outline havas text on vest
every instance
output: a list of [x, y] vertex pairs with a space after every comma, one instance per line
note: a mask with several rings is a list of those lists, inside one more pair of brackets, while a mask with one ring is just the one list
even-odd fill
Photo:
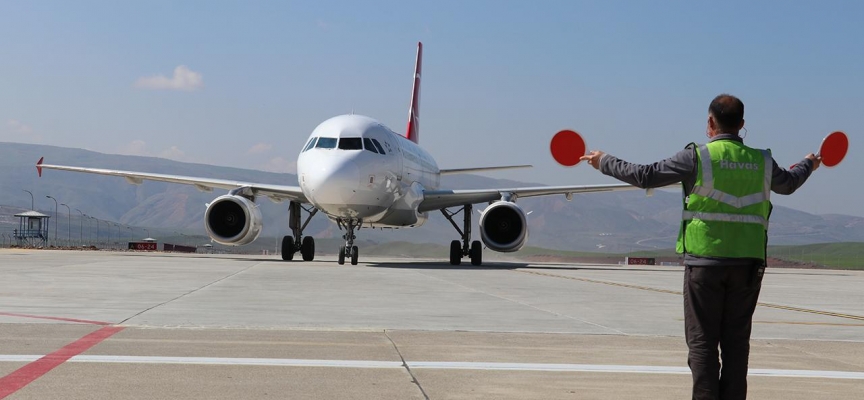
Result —
[[719, 165], [720, 169], [735, 170], [739, 170], [744, 169], [749, 170], [753, 170], [755, 171], [760, 169], [759, 163], [734, 162], [726, 160], [720, 160]]

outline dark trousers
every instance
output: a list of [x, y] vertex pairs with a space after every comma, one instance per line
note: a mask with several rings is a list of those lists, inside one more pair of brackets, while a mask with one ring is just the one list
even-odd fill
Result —
[[689, 350], [688, 362], [693, 378], [693, 400], [745, 399], [747, 392], [747, 377], [752, 319], [761, 287], [762, 270], [755, 266], [685, 266], [684, 291], [685, 335]]

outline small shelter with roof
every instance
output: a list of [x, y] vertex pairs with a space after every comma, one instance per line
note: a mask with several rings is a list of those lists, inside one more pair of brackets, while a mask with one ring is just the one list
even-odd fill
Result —
[[19, 218], [19, 228], [13, 231], [13, 236], [16, 240], [18, 246], [25, 247], [45, 247], [48, 239], [48, 229], [50, 216], [32, 210], [14, 215]]

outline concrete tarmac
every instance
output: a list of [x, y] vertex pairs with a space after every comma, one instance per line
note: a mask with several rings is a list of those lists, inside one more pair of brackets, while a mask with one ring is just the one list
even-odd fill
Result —
[[[488, 262], [483, 267], [451, 266], [445, 261], [361, 258], [360, 266], [338, 266], [332, 256], [313, 262], [283, 262], [272, 256], [253, 256], [75, 251], [0, 250], [0, 399], [214, 399], [219, 398], [366, 399], [688, 399], [691, 383], [683, 337], [682, 268]], [[750, 362], [750, 399], [859, 399], [864, 385], [864, 271], [768, 269], [755, 317]]]

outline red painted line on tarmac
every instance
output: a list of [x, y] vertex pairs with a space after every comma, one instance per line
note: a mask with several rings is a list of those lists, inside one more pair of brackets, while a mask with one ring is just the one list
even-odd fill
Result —
[[106, 326], [95, 331], [67, 345], [60, 349], [26, 365], [0, 379], [0, 399], [3, 399], [21, 389], [71, 358], [85, 351], [125, 328], [122, 327]]
[[90, 324], [107, 326], [112, 324], [111, 323], [105, 322], [88, 320], [68, 318], [59, 317], [41, 316], [25, 314], [21, 314], [4, 312], [0, 312], [0, 316], [8, 316], [25, 318], [42, 319], [61, 321], [68, 322], [72, 322]]

